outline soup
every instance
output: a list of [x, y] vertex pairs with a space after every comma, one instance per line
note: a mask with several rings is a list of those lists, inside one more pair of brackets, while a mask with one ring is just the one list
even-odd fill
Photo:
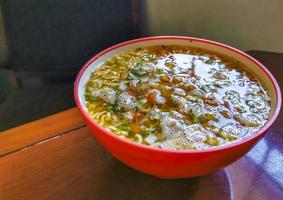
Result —
[[204, 149], [227, 144], [248, 137], [263, 127], [270, 117], [270, 98], [263, 85], [244, 68], [241, 63], [217, 54], [199, 49], [182, 46], [154, 46], [152, 47], [140, 48], [125, 52], [106, 60], [103, 64], [93, 71], [85, 87], [85, 98], [87, 111], [94, 120], [105, 128], [117, 135], [131, 141], [164, 149], [185, 150]]

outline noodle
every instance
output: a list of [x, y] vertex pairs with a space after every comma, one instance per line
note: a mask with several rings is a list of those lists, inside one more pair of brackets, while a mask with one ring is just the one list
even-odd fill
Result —
[[87, 83], [85, 89], [86, 106], [90, 117], [107, 129], [120, 137], [125, 138], [131, 141], [156, 147], [181, 150], [188, 149], [203, 149], [226, 144], [248, 137], [260, 129], [270, 119], [270, 97], [264, 86], [244, 68], [243, 64], [218, 54], [201, 49], [181, 46], [155, 46], [151, 47], [140, 48], [121, 53], [107, 60], [94, 70]]

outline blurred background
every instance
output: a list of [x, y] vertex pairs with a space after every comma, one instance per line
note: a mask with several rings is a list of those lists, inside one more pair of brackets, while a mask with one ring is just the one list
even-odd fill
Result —
[[127, 40], [144, 36], [165, 35], [177, 35], [199, 37], [225, 43], [246, 51], [252, 50], [283, 53], [283, 44], [282, 40], [283, 32], [282, 20], [283, 16], [283, 0], [219, 0], [215, 1], [203, 0], [120, 0], [62, 0], [58, 1], [52, 0], [1, 0], [0, 5], [0, 131], [70, 108], [74, 106], [73, 95], [73, 84], [76, 74], [83, 64], [93, 55], [111, 45]]

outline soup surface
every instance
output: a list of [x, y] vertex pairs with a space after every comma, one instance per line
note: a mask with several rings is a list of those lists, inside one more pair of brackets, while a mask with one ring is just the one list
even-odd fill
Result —
[[205, 149], [220, 145], [224, 145], [247, 137], [261, 128], [270, 119], [270, 99], [267, 92], [256, 78], [244, 70], [240, 63], [225, 58], [212, 52], [180, 46], [153, 46], [155, 47], [140, 48], [119, 54], [109, 59], [98, 68], [94, 70], [85, 87], [85, 95], [86, 105], [89, 115], [98, 123], [115, 134], [132, 141], [160, 148], [180, 150]]

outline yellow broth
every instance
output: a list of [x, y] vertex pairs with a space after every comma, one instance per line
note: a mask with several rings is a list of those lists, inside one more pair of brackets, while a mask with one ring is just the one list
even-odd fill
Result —
[[270, 99], [268, 93], [260, 82], [248, 72], [244, 70], [243, 66], [239, 63], [214, 53], [182, 46], [156, 46], [152, 47], [140, 48], [125, 52], [110, 58], [99, 67], [94, 70], [86, 85], [85, 90], [86, 107], [90, 116], [98, 123], [115, 134], [132, 141], [160, 148], [181, 150], [196, 149], [204, 149], [233, 142], [247, 137], [259, 130], [270, 119]]

